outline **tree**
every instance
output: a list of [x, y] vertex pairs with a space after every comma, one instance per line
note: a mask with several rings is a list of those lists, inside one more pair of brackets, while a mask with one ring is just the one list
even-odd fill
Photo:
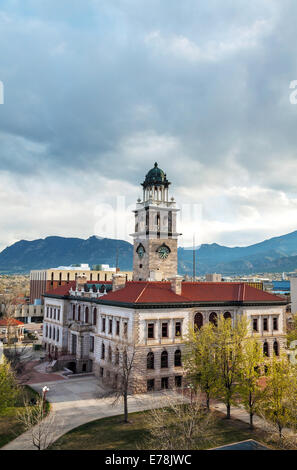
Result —
[[216, 386], [218, 395], [226, 405], [227, 413], [226, 419], [231, 419], [231, 403], [232, 405], [234, 395], [237, 389], [242, 355], [243, 341], [247, 334], [247, 321], [245, 317], [238, 319], [233, 327], [230, 319], [224, 319], [223, 317], [219, 317], [215, 333], [215, 346], [216, 380]]
[[215, 354], [215, 328], [212, 323], [208, 323], [198, 330], [190, 330], [189, 339], [186, 347], [186, 351], [184, 359], [185, 368], [187, 372], [187, 375], [195, 385], [199, 387], [201, 391], [205, 393], [206, 399], [206, 406], [209, 411], [210, 407], [210, 399], [215, 393], [217, 381]]
[[130, 389], [132, 386], [132, 372], [136, 373], [135, 372], [136, 367], [135, 366], [136, 349], [134, 343], [129, 343], [125, 341], [118, 341], [117, 344], [115, 354], [115, 362], [117, 374], [117, 380], [114, 404], [117, 404], [122, 398], [124, 406], [124, 422], [128, 424], [128, 396]]
[[257, 342], [255, 338], [248, 338], [244, 343], [240, 364], [239, 379], [239, 392], [242, 402], [250, 417], [250, 428], [253, 429], [253, 417], [263, 397], [263, 386], [260, 381], [261, 373], [261, 367], [264, 361], [264, 359], [261, 345]]
[[283, 437], [283, 429], [286, 427], [292, 428], [296, 427], [297, 421], [297, 386], [296, 369], [289, 362], [286, 356], [282, 355], [280, 358], [275, 356], [271, 359], [268, 370], [267, 383], [265, 389], [265, 393], [263, 402], [261, 406], [261, 411], [262, 415], [271, 425], [276, 427], [277, 429], [280, 441]]
[[15, 404], [17, 398], [19, 393], [19, 389], [15, 377], [15, 375], [9, 363], [4, 359], [0, 366], [0, 413], [6, 408]]
[[33, 356], [31, 346], [27, 345], [22, 346], [18, 346], [15, 344], [11, 346], [4, 349], [4, 353], [12, 368], [15, 372], [18, 378], [19, 383], [26, 383], [31, 378], [32, 370], [26, 368], [26, 365], [32, 360]]
[[164, 407], [151, 409], [148, 413], [147, 426], [149, 436], [144, 442], [142, 447], [151, 450], [193, 450], [205, 448], [206, 445], [214, 445], [215, 429], [215, 419], [213, 414], [209, 412], [201, 403], [199, 399], [195, 400], [188, 404], [183, 404], [177, 403], [176, 398], [168, 395], [166, 397], [167, 402]]
[[55, 413], [51, 413], [47, 416], [46, 416], [43, 397], [39, 397], [35, 406], [33, 406], [29, 403], [25, 401], [24, 407], [21, 412], [18, 413], [18, 420], [23, 426], [25, 431], [29, 432], [31, 442], [37, 450], [43, 450], [50, 446], [55, 440], [57, 436], [57, 425]]
[[16, 297], [14, 293], [6, 293], [1, 295], [1, 318], [6, 320], [7, 324], [6, 328], [6, 332], [7, 344], [10, 345], [16, 337], [16, 328], [14, 320], [15, 314], [15, 309], [17, 304]]

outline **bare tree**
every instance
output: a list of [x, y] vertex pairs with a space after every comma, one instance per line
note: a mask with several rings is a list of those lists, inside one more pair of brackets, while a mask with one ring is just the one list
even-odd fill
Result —
[[25, 431], [29, 433], [32, 444], [38, 450], [43, 450], [50, 446], [56, 439], [57, 433], [57, 425], [56, 416], [53, 412], [46, 416], [45, 407], [45, 402], [43, 398], [39, 397], [35, 406], [26, 402], [22, 411], [18, 415], [18, 420], [23, 426]]
[[15, 372], [17, 376], [19, 383], [26, 383], [29, 379], [31, 377], [32, 371], [27, 369], [26, 366], [33, 358], [32, 349], [29, 345], [18, 346], [15, 344], [6, 349], [5, 347], [4, 353], [5, 357], [9, 362], [12, 368]]
[[165, 405], [161, 408], [156, 408], [152, 409], [148, 412], [147, 425], [149, 436], [141, 445], [141, 449], [160, 450], [198, 450], [206, 447], [215, 445], [215, 418], [213, 413], [209, 411], [202, 404], [199, 398], [187, 403], [179, 404], [174, 396], [167, 395]]
[[17, 301], [16, 297], [14, 293], [5, 293], [1, 295], [0, 304], [1, 302], [1, 318], [6, 320], [6, 332], [7, 344], [10, 345], [16, 336], [16, 326], [14, 321], [16, 305], [17, 305]]

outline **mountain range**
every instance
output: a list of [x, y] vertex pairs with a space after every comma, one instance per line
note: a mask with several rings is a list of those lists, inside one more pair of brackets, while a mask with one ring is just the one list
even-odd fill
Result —
[[[117, 257], [119, 267], [123, 270], [132, 270], [133, 245], [125, 241], [92, 236], [87, 239], [51, 236], [44, 238], [31, 241], [21, 240], [6, 248], [0, 253], [0, 273], [27, 273], [32, 269], [43, 269], [78, 263], [89, 263], [89, 265], [102, 264], [116, 265]], [[202, 274], [216, 272], [226, 275], [239, 274], [248, 274], [266, 272], [274, 272], [293, 271], [297, 269], [297, 231], [288, 234], [272, 238], [259, 243], [244, 247], [229, 247], [217, 244], [204, 244], [196, 248], [196, 274]], [[193, 249], [178, 248], [178, 269], [180, 274], [192, 275], [193, 267]]]

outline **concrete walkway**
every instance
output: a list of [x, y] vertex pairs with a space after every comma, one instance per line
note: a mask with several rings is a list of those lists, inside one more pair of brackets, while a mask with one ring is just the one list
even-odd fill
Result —
[[[111, 397], [105, 398], [106, 391], [101, 388], [98, 384], [98, 380], [93, 377], [87, 377], [47, 383], [31, 384], [30, 386], [40, 393], [43, 386], [47, 385], [50, 389], [47, 395], [47, 399], [52, 405], [52, 412], [56, 416], [55, 421], [54, 440], [56, 440], [70, 430], [88, 422], [109, 416], [113, 416], [123, 414], [123, 405], [121, 402], [114, 406], [114, 398]], [[182, 402], [187, 399], [176, 392], [156, 392], [148, 394], [130, 396], [128, 399], [128, 406], [129, 412], [142, 411], [148, 409], [161, 407], [167, 404], [168, 396], [174, 396], [177, 400]], [[15, 439], [0, 449], [1, 450], [34, 450], [31, 440], [31, 432], [26, 432]]]

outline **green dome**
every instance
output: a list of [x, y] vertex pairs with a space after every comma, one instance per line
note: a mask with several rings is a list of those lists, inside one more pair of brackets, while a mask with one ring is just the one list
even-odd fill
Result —
[[168, 186], [166, 185], [170, 184], [166, 178], [166, 175], [163, 170], [158, 167], [158, 163], [156, 162], [155, 161], [154, 167], [146, 175], [144, 183], [142, 184], [144, 187], [156, 185], [163, 185]]

